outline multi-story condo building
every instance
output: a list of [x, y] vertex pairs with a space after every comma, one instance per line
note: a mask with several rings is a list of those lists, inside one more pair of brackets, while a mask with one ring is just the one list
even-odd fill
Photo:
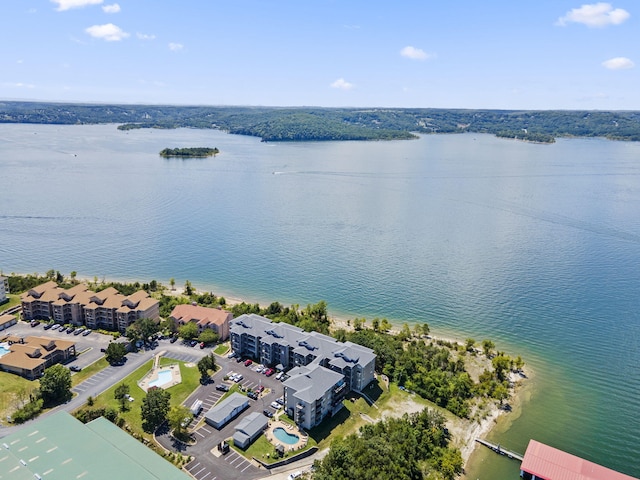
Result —
[[233, 315], [229, 312], [220, 308], [212, 308], [200, 306], [193, 304], [182, 304], [174, 307], [170, 316], [180, 327], [188, 322], [192, 322], [196, 324], [200, 333], [205, 329], [208, 328], [216, 332], [222, 341], [226, 341], [229, 336], [229, 325], [231, 320], [233, 320]]
[[140, 318], [148, 318], [154, 320], [159, 320], [159, 302], [142, 290], [128, 296], [118, 293], [116, 289], [111, 287], [96, 293], [88, 289], [86, 285], [80, 284], [68, 289], [62, 288], [52, 281], [35, 287], [24, 293], [21, 297], [24, 320], [39, 319], [52, 319], [60, 324], [85, 325], [90, 328], [101, 328], [124, 331], [131, 323]]
[[230, 333], [232, 349], [238, 355], [250, 358], [264, 365], [287, 371], [290, 378], [284, 383], [286, 408], [290, 416], [304, 428], [310, 428], [318, 424], [328, 415], [340, 408], [342, 400], [349, 391], [361, 391], [374, 379], [375, 355], [371, 349], [349, 342], [339, 342], [333, 338], [316, 332], [305, 332], [301, 328], [284, 323], [273, 323], [269, 319], [253, 314], [241, 316], [231, 322]]
[[9, 291], [8, 279], [4, 276], [0, 276], [0, 304], [4, 303], [7, 299], [7, 295]]

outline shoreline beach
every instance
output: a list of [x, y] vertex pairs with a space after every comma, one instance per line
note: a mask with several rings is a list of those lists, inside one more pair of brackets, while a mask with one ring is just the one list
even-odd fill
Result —
[[[466, 470], [477, 445], [476, 438], [486, 438], [497, 424], [499, 418], [503, 417], [507, 413], [504, 409], [500, 409], [494, 402], [480, 422], [460, 419], [454, 422], [448, 421], [448, 427], [453, 433], [455, 444], [460, 450], [464, 465]], [[263, 306], [266, 302], [253, 299], [243, 298], [235, 294], [221, 290], [216, 286], [191, 285], [196, 293], [212, 292], [217, 297], [224, 297], [227, 306], [232, 306], [244, 302], [248, 304], [258, 304]], [[516, 409], [521, 410], [524, 400], [519, 394], [522, 389], [522, 377], [512, 374], [510, 380], [514, 385], [508, 402]], [[339, 329], [354, 330], [350, 322], [352, 318], [329, 314], [333, 330]], [[428, 337], [434, 340], [457, 344], [463, 344], [465, 341], [450, 334], [444, 336], [432, 331]], [[164, 289], [164, 294], [179, 296], [184, 294], [184, 287], [176, 284], [172, 290], [169, 280], [165, 282], [157, 281]], [[103, 277], [98, 279], [99, 283], [115, 282], [120, 283], [148, 283], [137, 279], [109, 278]], [[425, 406], [409, 402], [403, 406], [402, 413], [411, 413], [421, 410]], [[399, 332], [402, 325], [398, 320], [389, 320], [391, 327], [390, 332]], [[94, 280], [89, 278], [76, 276], [76, 282], [93, 284]], [[526, 379], [532, 378], [531, 368], [527, 367]], [[28, 275], [23, 273], [14, 273], [18, 275]], [[467, 423], [464, 427], [461, 423]]]

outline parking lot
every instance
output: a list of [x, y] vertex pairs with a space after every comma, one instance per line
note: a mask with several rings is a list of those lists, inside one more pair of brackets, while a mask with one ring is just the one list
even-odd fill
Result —
[[[191, 446], [175, 445], [172, 439], [166, 434], [158, 436], [159, 443], [173, 451], [180, 449], [185, 453], [194, 456], [194, 460], [185, 467], [193, 477], [199, 480], [234, 479], [247, 479], [265, 476], [266, 471], [232, 450], [224, 455], [213, 455], [219, 442], [233, 436], [234, 428], [243, 417], [252, 412], [277, 411], [269, 405], [283, 395], [284, 388], [279, 380], [276, 380], [274, 375], [268, 377], [256, 371], [256, 363], [246, 367], [243, 362], [223, 357], [216, 357], [216, 361], [221, 368], [213, 377], [213, 383], [199, 387], [183, 404], [189, 408], [197, 399], [203, 402], [203, 409], [194, 419], [191, 425], [196, 444]], [[225, 392], [215, 389], [222, 383], [231, 387], [235, 382], [246, 389], [255, 389], [260, 386], [265, 387], [262, 393], [256, 400], [250, 399], [248, 408], [221, 429], [217, 430], [202, 420], [208, 410], [218, 402]], [[243, 378], [238, 382], [222, 379], [233, 372], [242, 374]]]

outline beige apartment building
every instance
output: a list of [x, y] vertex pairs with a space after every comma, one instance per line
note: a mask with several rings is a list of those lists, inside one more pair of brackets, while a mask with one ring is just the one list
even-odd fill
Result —
[[21, 299], [24, 320], [41, 319], [53, 319], [56, 323], [107, 329], [123, 331], [137, 319], [144, 318], [159, 320], [159, 302], [148, 295], [143, 289], [128, 296], [120, 294], [115, 288], [111, 287], [96, 293], [88, 289], [83, 283], [67, 289], [59, 287], [56, 282], [51, 281], [35, 287], [22, 294]]

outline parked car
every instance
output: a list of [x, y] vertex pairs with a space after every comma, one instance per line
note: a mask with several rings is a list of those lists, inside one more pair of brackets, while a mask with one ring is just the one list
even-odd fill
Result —
[[56, 323], [52, 325], [49, 325], [49, 329], [50, 328], [54, 330], [59, 330], [60, 326], [60, 324]]
[[256, 389], [257, 393], [262, 393], [262, 390], [263, 392], [265, 387], [263, 385], [259, 385]]
[[248, 367], [253, 363], [251, 359], [247, 359], [244, 363], [245, 366]]
[[241, 356], [237, 356], [236, 361], [238, 363], [242, 362], [243, 360]]
[[235, 357], [236, 355], [236, 353], [234, 352], [232, 352], [228, 354], [227, 357], [227, 358], [231, 359]]
[[271, 407], [277, 410], [283, 407], [279, 404], [280, 403], [273, 401], [270, 405]]
[[265, 409], [264, 411], [263, 409], [263, 414], [269, 418], [272, 418], [274, 415], [274, 413], [269, 410]]
[[82, 332], [83, 337], [84, 336], [89, 336], [87, 335], [91, 334], [92, 330], [88, 329], [87, 329]]
[[35, 327], [41, 323], [36, 320], [32, 320], [30, 323], [31, 327]]
[[276, 402], [281, 405], [284, 405], [284, 398], [282, 397], [280, 397], [276, 399]]
[[177, 336], [173, 336], [172, 338], [171, 336], [170, 343], [175, 343], [178, 339], [178, 337]]
[[234, 379], [232, 380], [236, 383], [238, 383], [244, 378], [243, 375], [239, 374], [236, 374]]
[[284, 374], [284, 372], [279, 372], [275, 377], [276, 380], [281, 380], [281, 379]]
[[71, 372], [72, 371], [75, 372], [79, 372], [81, 371], [81, 367], [74, 365], [69, 368]]
[[52, 323], [48, 323], [44, 325], [44, 329], [47, 330], [52, 328], [53, 326], [53, 324]]
[[206, 343], [202, 342], [200, 344], [200, 349], [204, 349], [205, 348], [205, 344]]
[[229, 391], [229, 387], [225, 384], [220, 384], [216, 385], [216, 390], [220, 391], [227, 392]]
[[271, 368], [267, 369], [264, 373], [266, 376], [270, 376], [274, 374], [275, 372], [275, 370]]
[[59, 326], [58, 330], [61, 332], [65, 331], [67, 327], [64, 326], [64, 325], [60, 325], [62, 326]]
[[75, 329], [73, 333], [75, 334], [73, 335], [77, 335], [76, 336], [81, 334], [84, 330], [84, 328], [82, 327]]
[[247, 391], [247, 396], [252, 399], [255, 400], [259, 399], [258, 398], [258, 393], [257, 393], [253, 391], [249, 391], [248, 393]]
[[189, 344], [191, 347], [195, 347], [196, 346], [198, 342], [195, 340], [191, 340]]

